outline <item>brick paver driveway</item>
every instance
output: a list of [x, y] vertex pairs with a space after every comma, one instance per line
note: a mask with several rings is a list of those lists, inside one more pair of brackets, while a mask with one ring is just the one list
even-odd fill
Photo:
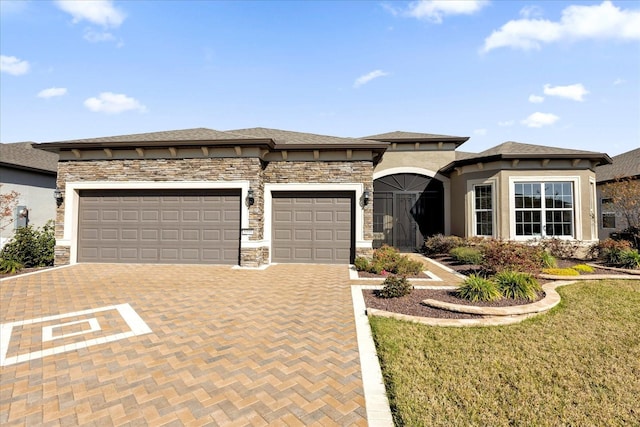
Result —
[[0, 282], [0, 321], [3, 325], [0, 349], [4, 352], [0, 383], [0, 425], [125, 425], [367, 425], [347, 266], [275, 265], [263, 271], [239, 270], [216, 266], [109, 265], [83, 264]]

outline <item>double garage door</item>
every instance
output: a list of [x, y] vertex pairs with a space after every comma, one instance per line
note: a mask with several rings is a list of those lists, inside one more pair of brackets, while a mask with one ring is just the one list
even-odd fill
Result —
[[203, 190], [92, 190], [80, 192], [78, 239], [78, 262], [171, 263], [239, 264], [240, 248], [240, 191]]
[[[146, 263], [240, 264], [240, 223], [241, 202], [240, 191], [179, 189], [181, 190], [85, 190], [80, 192], [78, 235], [78, 262]], [[286, 263], [349, 263], [354, 257], [354, 193], [318, 192], [273, 192], [272, 231], [272, 261]]]

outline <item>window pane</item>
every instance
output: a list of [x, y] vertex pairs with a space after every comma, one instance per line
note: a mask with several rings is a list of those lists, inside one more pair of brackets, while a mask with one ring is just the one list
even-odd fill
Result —
[[603, 228], [616, 228], [615, 213], [603, 213], [602, 218], [602, 224]]

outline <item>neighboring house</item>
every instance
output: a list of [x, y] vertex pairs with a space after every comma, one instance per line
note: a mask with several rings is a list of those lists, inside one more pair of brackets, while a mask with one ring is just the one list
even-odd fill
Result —
[[439, 233], [521, 240], [550, 236], [587, 241], [597, 240], [597, 219], [589, 214], [595, 210], [595, 166], [611, 162], [606, 154], [529, 145], [510, 142], [476, 155], [455, 150], [469, 138], [406, 132], [394, 132], [362, 138], [344, 138], [261, 128], [242, 129], [223, 132], [202, 128], [38, 144], [38, 148], [59, 153], [58, 184], [63, 196], [56, 221], [57, 245], [56, 264], [85, 262], [215, 263], [254, 266], [280, 262], [321, 263], [348, 263], [385, 243], [410, 251], [421, 245], [425, 236]]
[[43, 151], [32, 148], [32, 142], [22, 142], [9, 144], [0, 144], [0, 190], [4, 195], [14, 191], [19, 192], [18, 205], [13, 215], [12, 223], [3, 230], [0, 230], [0, 246], [13, 236], [15, 228], [19, 225], [31, 224], [38, 227], [45, 225], [47, 221], [55, 219], [56, 213], [56, 208], [54, 196], [54, 189], [56, 188], [57, 154]]
[[629, 226], [627, 220], [619, 208], [607, 197], [601, 192], [604, 185], [626, 185], [623, 183], [616, 183], [616, 179], [640, 179], [640, 148], [638, 148], [613, 157], [611, 164], [603, 165], [596, 168], [596, 176], [597, 182], [599, 210], [601, 218], [599, 225], [598, 235], [601, 240], [608, 238], [611, 233], [615, 233], [623, 230]]

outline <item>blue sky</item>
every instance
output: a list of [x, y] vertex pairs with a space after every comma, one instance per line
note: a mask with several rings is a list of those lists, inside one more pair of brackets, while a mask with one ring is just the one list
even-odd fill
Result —
[[30, 141], [42, 142], [199, 127], [226, 130], [256, 126], [332, 135], [357, 137], [397, 130], [471, 137], [460, 150], [478, 152], [508, 140], [619, 154], [640, 146], [640, 1], [436, 1], [402, 2], [356, 1], [299, 2], [115, 1], [0, 1], [0, 141], [5, 142]]

